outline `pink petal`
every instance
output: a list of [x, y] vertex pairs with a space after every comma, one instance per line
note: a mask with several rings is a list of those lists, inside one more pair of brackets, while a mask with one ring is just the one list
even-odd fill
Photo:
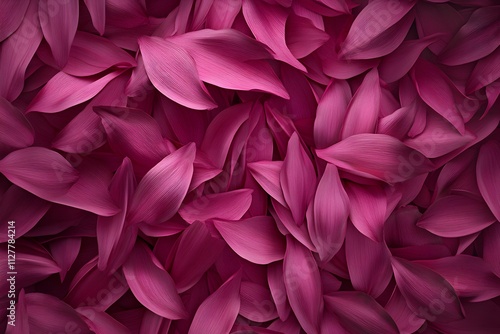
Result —
[[400, 182], [412, 178], [417, 175], [432, 170], [432, 163], [420, 153], [408, 147], [398, 140], [392, 137], [381, 134], [360, 134], [349, 137], [344, 140], [325, 149], [316, 150], [318, 157], [356, 175], [381, 180], [388, 182]]
[[0, 154], [8, 152], [14, 149], [24, 148], [32, 145], [34, 141], [34, 130], [30, 123], [22, 113], [8, 101], [2, 97], [0, 97], [0, 118], [3, 120], [0, 124]]
[[3, 41], [18, 29], [22, 22], [28, 7], [30, 3], [30, 0], [15, 1], [13, 0], [5, 0], [0, 5], [0, 41]]
[[282, 234], [286, 235], [290, 234], [306, 247], [312, 251], [316, 251], [315, 247], [312, 242], [306, 224], [303, 224], [299, 226], [296, 224], [290, 211], [290, 210], [280, 204], [276, 201], [272, 199], [272, 203], [274, 210], [270, 211], [276, 221], [278, 228]]
[[242, 3], [241, 4], [241, 0], [214, 0], [211, 8], [207, 16], [206, 21], [206, 27], [210, 29], [219, 30], [231, 28], [237, 15], [240, 12]]
[[367, 73], [362, 83], [354, 95], [348, 106], [341, 135], [342, 139], [361, 133], [373, 133], [378, 122], [380, 106], [380, 97], [381, 95], [379, 77], [377, 69], [375, 68]]
[[498, 172], [500, 168], [500, 144], [496, 141], [491, 141], [482, 145], [477, 159], [476, 170], [476, 174], [477, 184], [484, 200], [498, 221], [500, 218], [500, 203], [498, 199], [498, 190], [500, 186], [500, 176]]
[[308, 221], [308, 228], [311, 239], [317, 250], [321, 260], [327, 262], [336, 254], [341, 247], [345, 238], [347, 224], [347, 220], [349, 213], [349, 199], [342, 185], [337, 169], [334, 165], [328, 164], [316, 190], [313, 207], [314, 213], [314, 217], [313, 221]]
[[181, 299], [176, 290], [174, 281], [171, 277], [159, 263], [149, 248], [143, 243], [137, 243], [131, 253], [129, 259], [123, 264], [123, 272], [133, 294], [144, 306], [153, 312], [163, 317], [171, 319], [181, 319], [187, 317], [187, 313]]
[[292, 14], [288, 17], [286, 25], [286, 43], [288, 48], [294, 57], [298, 59], [305, 57], [313, 52], [327, 41], [331, 37], [322, 30], [317, 28], [311, 20], [297, 15]]
[[430, 321], [446, 322], [455, 320], [464, 319], [464, 314], [460, 302], [453, 287], [441, 276], [433, 271], [421, 265], [417, 264], [401, 259], [393, 258], [392, 261], [397, 286], [404, 297], [410, 309], [418, 316]]
[[189, 330], [188, 334], [221, 333], [229, 333], [238, 314], [240, 309], [240, 294], [241, 272], [240, 270], [233, 275], [220, 287], [206, 299], [202, 303], [197, 310]]
[[459, 237], [464, 236], [478, 232], [484, 229], [496, 221], [495, 217], [491, 213], [487, 206], [483, 201], [459, 195], [450, 195], [439, 199], [428, 208], [420, 219], [416, 225], [437, 235], [445, 237]]
[[217, 218], [227, 220], [239, 220], [246, 212], [250, 206], [252, 199], [252, 189], [240, 189], [233, 191], [208, 195], [198, 198], [181, 206], [179, 213], [184, 220], [191, 224], [196, 220], [205, 221], [213, 218]]
[[57, 64], [60, 68], [64, 67], [68, 60], [70, 49], [74, 39], [78, 24], [79, 10], [79, 5], [77, 0], [66, 1], [55, 5], [48, 0], [39, 0], [39, 14], [41, 27], [45, 38], [51, 48], [53, 56]]
[[302, 327], [306, 332], [311, 334], [318, 333], [318, 326], [322, 305], [321, 279], [317, 265], [311, 252], [292, 237], [287, 235], [287, 246], [284, 261], [284, 266], [283, 273], [286, 290], [289, 302], [294, 313]]
[[66, 193], [78, 179], [78, 172], [59, 154], [46, 148], [38, 147], [29, 147], [12, 152], [0, 161], [0, 172], [13, 183], [22, 188], [42, 198], [51, 200]]
[[[163, 94], [167, 97], [180, 104], [193, 109], [212, 109], [217, 106], [201, 81], [194, 61], [189, 52], [180, 46], [175, 44], [170, 41], [161, 39], [157, 37], [140, 37], [139, 44], [147, 74], [154, 86]], [[169, 58], [168, 62], [162, 61]]]
[[151, 169], [144, 177], [139, 184], [130, 205], [129, 214], [127, 219], [132, 223], [143, 222], [150, 224], [159, 224], [169, 219], [176, 213], [185, 197], [190, 184], [193, 172], [193, 163], [195, 156], [195, 144], [188, 144], [167, 156]]
[[[278, 230], [272, 217], [266, 216], [259, 216], [232, 222], [228, 221], [215, 220], [214, 223], [215, 226], [229, 246], [241, 257], [253, 263], [260, 264], [266, 264], [283, 259], [285, 252], [285, 244], [284, 239]], [[251, 234], [252, 238], [248, 238]]]
[[74, 263], [80, 251], [81, 242], [81, 238], [66, 238], [62, 239], [51, 241], [50, 250], [53, 257], [55, 261], [61, 269], [60, 274], [61, 281], [64, 281], [66, 275]]
[[484, 58], [479, 60], [476, 64], [473, 71], [470, 75], [466, 88], [466, 93], [469, 94], [475, 91], [480, 89], [485, 86], [495, 82], [500, 76], [500, 68], [499, 64], [500, 52], [500, 48], [498, 48], [489, 55]]
[[326, 307], [329, 309], [337, 316], [341, 324], [351, 333], [399, 333], [396, 323], [384, 309], [371, 297], [361, 292], [353, 291], [342, 291], [329, 294], [324, 296]]
[[347, 231], [346, 239], [345, 243], [346, 247], [346, 255], [347, 265], [351, 282], [353, 286], [357, 291], [361, 291], [370, 295], [374, 298], [378, 298], [384, 292], [393, 276], [390, 259], [390, 253], [385, 243], [373, 241], [362, 234], [349, 224]]
[[270, 291], [263, 286], [262, 285], [247, 281], [242, 281], [240, 290], [241, 304], [239, 314], [244, 317], [252, 321], [261, 322], [270, 321], [278, 317], [274, 303], [271, 301], [272, 297]]
[[496, 275], [500, 277], [500, 259], [497, 255], [500, 250], [500, 244], [498, 242], [500, 235], [500, 223], [496, 222], [485, 230], [483, 234], [483, 257], [484, 261], [488, 263], [491, 269]]
[[389, 135], [393, 137], [397, 138], [401, 140], [406, 137], [413, 125], [417, 110], [416, 102], [411, 104], [411, 105], [400, 108], [395, 111], [389, 115], [379, 119], [377, 130], [378, 133]]
[[307, 207], [314, 196], [314, 191], [316, 183], [316, 174], [313, 166], [311, 160], [304, 149], [297, 134], [298, 133], [294, 133], [289, 140], [287, 154], [284, 160], [282, 170], [280, 174], [280, 182], [283, 192], [284, 197], [291, 211], [296, 224], [302, 225]]
[[405, 299], [397, 287], [396, 287], [392, 295], [387, 303], [384, 308], [385, 308], [387, 312], [393, 319], [397, 325], [400, 332], [403, 333], [414, 333], [424, 324], [425, 320], [419, 317], [409, 308]]
[[284, 281], [283, 272], [283, 262], [279, 262], [273, 263], [267, 266], [267, 279], [270, 290], [272, 296], [272, 300], [276, 308], [278, 314], [281, 320], [286, 321], [286, 319], [293, 318], [289, 316], [291, 309], [289, 304], [287, 300], [286, 289]]
[[280, 172], [282, 168], [283, 162], [281, 161], [258, 161], [247, 164], [248, 169], [252, 175], [259, 184], [270, 196], [281, 204], [281, 205], [286, 206], [285, 199], [284, 199], [280, 184]]
[[105, 27], [106, 15], [105, 10], [106, 4], [105, 0], [84, 0], [90, 14], [92, 21], [93, 25], [100, 35], [104, 35]]
[[170, 272], [178, 292], [181, 293], [193, 287], [201, 278], [204, 274], [215, 262], [224, 248], [225, 244], [221, 239], [212, 236], [203, 222], [195, 222], [183, 231], [178, 242], [179, 242]]
[[[348, 79], [356, 76], [378, 65], [380, 59], [347, 59], [341, 58], [339, 54], [335, 50], [336, 45], [327, 42], [319, 51], [322, 51], [321, 58], [323, 61], [323, 69], [326, 74], [337, 79]], [[323, 48], [328, 51], [323, 51]]]
[[126, 334], [131, 334], [132, 332], [123, 324], [118, 321], [106, 312], [95, 311], [92, 307], [80, 307], [76, 309], [76, 310], [87, 324], [90, 329], [97, 334], [121, 333]]

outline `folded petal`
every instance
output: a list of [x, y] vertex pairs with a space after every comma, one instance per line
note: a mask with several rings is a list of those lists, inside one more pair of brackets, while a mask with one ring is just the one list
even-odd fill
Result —
[[476, 174], [477, 184], [484, 200], [495, 217], [500, 221], [500, 203], [498, 199], [498, 190], [500, 186], [500, 176], [498, 172], [500, 168], [500, 144], [496, 141], [491, 141], [482, 145], [477, 159], [476, 170]]
[[[266, 216], [257, 216], [252, 218], [235, 221], [229, 221], [215, 220], [214, 223], [215, 226], [229, 246], [239, 255], [243, 258], [253, 263], [260, 264], [266, 264], [283, 259], [285, 251], [285, 244], [283, 235], [280, 234], [272, 217]], [[252, 238], [248, 238], [251, 234]]]
[[34, 141], [34, 130], [30, 123], [22, 113], [8, 101], [2, 97], [0, 97], [0, 117], [2, 121], [0, 124], [0, 154], [9, 152], [13, 149], [24, 148], [32, 145]]
[[[145, 67], [148, 77], [156, 88], [167, 97], [180, 104], [193, 109], [212, 109], [217, 106], [201, 81], [194, 60], [187, 50], [167, 40], [161, 39], [157, 37], [143, 37], [139, 39], [139, 44]], [[169, 58], [168, 62], [162, 61]]]
[[143, 178], [139, 184], [130, 205], [128, 220], [132, 223], [144, 222], [150, 224], [159, 224], [171, 218], [178, 210], [187, 193], [193, 173], [193, 164], [195, 157], [195, 144], [188, 144], [167, 156], [151, 169]]
[[319, 333], [318, 325], [322, 308], [322, 301], [321, 280], [318, 267], [311, 252], [296, 240], [292, 236], [288, 235], [283, 267], [283, 274], [287, 295], [292, 309], [303, 329], [308, 333]]
[[460, 195], [449, 195], [436, 200], [424, 213], [417, 223], [418, 226], [427, 230], [434, 234], [444, 237], [459, 237], [469, 235], [480, 231], [497, 221], [484, 202], [476, 199]]
[[140, 303], [153, 312], [163, 317], [171, 319], [181, 319], [187, 317], [187, 313], [181, 299], [176, 290], [174, 281], [164, 268], [160, 264], [146, 244], [142, 243], [137, 243], [130, 255], [128, 260], [123, 264], [123, 272], [132, 292]]
[[316, 151], [318, 157], [354, 174], [374, 179], [382, 180], [391, 183], [404, 181], [431, 170], [433, 167], [431, 162], [420, 153], [408, 147], [397, 139], [383, 134], [359, 134], [347, 138], [327, 148]]
[[179, 213], [182, 218], [190, 224], [197, 220], [201, 221], [205, 221], [209, 219], [216, 218], [227, 220], [239, 220], [244, 215], [251, 205], [252, 197], [252, 189], [240, 189], [228, 192], [207, 195], [196, 199], [188, 203], [182, 205], [179, 210]]
[[282, 168], [283, 162], [281, 161], [258, 161], [247, 164], [248, 169], [257, 182], [264, 190], [268, 194], [282, 205], [286, 206], [282, 190], [280, 184], [280, 172]]
[[370, 296], [362, 292], [352, 291], [341, 291], [328, 294], [324, 298], [326, 307], [332, 311], [338, 318], [343, 327], [347, 329], [350, 333], [399, 333], [397, 325], [391, 317], [377, 301]]
[[234, 274], [202, 303], [197, 310], [189, 330], [188, 334], [221, 333], [229, 333], [234, 323], [239, 312], [241, 303], [240, 296], [241, 270], [239, 270]]
[[94, 28], [98, 31], [100, 35], [103, 35], [105, 30], [105, 24], [106, 18], [105, 14], [106, 6], [105, 0], [84, 0], [91, 17]]

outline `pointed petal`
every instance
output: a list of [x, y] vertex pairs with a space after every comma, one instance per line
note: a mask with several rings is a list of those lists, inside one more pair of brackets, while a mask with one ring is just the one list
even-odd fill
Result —
[[419, 317], [409, 308], [405, 299], [397, 287], [387, 303], [384, 308], [385, 308], [387, 312], [393, 319], [397, 325], [400, 332], [403, 333], [414, 333], [424, 324], [425, 320]]
[[500, 259], [497, 255], [500, 250], [500, 243], [498, 243], [500, 236], [500, 223], [496, 222], [485, 230], [483, 234], [483, 257], [484, 261], [488, 263], [491, 269], [496, 275], [500, 277]]
[[282, 205], [286, 206], [280, 184], [280, 172], [282, 168], [283, 162], [281, 161], [258, 161], [247, 164], [247, 168], [255, 179], [264, 190], [268, 194]]
[[402, 140], [407, 135], [414, 123], [415, 115], [417, 111], [416, 103], [412, 103], [411, 105], [400, 108], [395, 111], [391, 114], [380, 119], [379, 120], [377, 130], [378, 133], [389, 135], [398, 139]]
[[0, 41], [4, 40], [18, 29], [22, 22], [27, 9], [29, 4], [30, 4], [30, 0], [16, 1], [12, 0], [1, 1], [0, 8]]
[[143, 243], [137, 243], [131, 253], [129, 259], [123, 264], [123, 272], [133, 294], [144, 306], [153, 312], [163, 317], [171, 319], [181, 319], [187, 317], [187, 313], [181, 299], [176, 290], [174, 281], [164, 268], [160, 265], [149, 248]]
[[290, 14], [287, 20], [286, 27], [286, 43], [288, 48], [295, 58], [299, 59], [307, 56], [323, 45], [330, 37], [329, 35], [322, 30], [316, 27], [310, 19], [293, 14]]
[[486, 57], [478, 61], [475, 66], [473, 71], [470, 75], [466, 88], [466, 93], [469, 94], [486, 86], [494, 82], [500, 78], [500, 48], [498, 48]]
[[[239, 255], [243, 258], [253, 263], [260, 264], [266, 264], [283, 259], [285, 251], [285, 245], [284, 238], [278, 230], [272, 217], [266, 216], [257, 216], [252, 218], [235, 221], [227, 221], [215, 220], [214, 223], [215, 226], [229, 246]], [[251, 234], [252, 238], [248, 238]]]
[[271, 264], [267, 268], [267, 279], [270, 290], [272, 296], [272, 300], [276, 308], [278, 314], [281, 320], [286, 321], [289, 317], [291, 309], [287, 299], [283, 273], [283, 262], [279, 261]]
[[61, 281], [64, 281], [66, 275], [74, 263], [80, 251], [81, 242], [81, 238], [65, 238], [63, 239], [55, 240], [50, 243], [50, 250], [53, 257], [55, 261], [61, 269], [60, 274]]
[[97, 334], [119, 333], [128, 334], [132, 333], [125, 325], [113, 318], [109, 313], [97, 311], [90, 307], [80, 307], [76, 309], [76, 310], [87, 324], [90, 329]]
[[262, 285], [247, 281], [242, 281], [240, 290], [241, 304], [239, 314], [244, 317], [252, 321], [261, 322], [266, 322], [274, 319], [278, 317], [275, 305], [271, 300], [272, 298], [270, 291]]
[[106, 5], [105, 0], [84, 0], [91, 17], [94, 28], [98, 31], [100, 35], [103, 35], [105, 30], [105, 19], [106, 21], [105, 13]]
[[498, 199], [498, 189], [500, 189], [500, 175], [498, 171], [500, 170], [500, 144], [495, 141], [491, 141], [482, 145], [477, 159], [476, 172], [477, 185], [485, 202], [498, 221], [500, 221], [500, 203]]
[[433, 326], [434, 327], [441, 332], [461, 334], [467, 334], [475, 332], [487, 334], [496, 334], [500, 325], [500, 317], [497, 316], [500, 312], [500, 306], [494, 301], [488, 301], [480, 303], [464, 303], [464, 310], [466, 315], [465, 319], [460, 320], [447, 323], [434, 323]]
[[8, 101], [2, 97], [0, 97], [0, 117], [2, 121], [0, 124], [0, 154], [16, 149], [27, 147], [32, 145], [34, 141], [34, 130], [30, 123], [22, 113]]
[[195, 156], [195, 144], [188, 144], [167, 156], [149, 171], [140, 182], [130, 205], [128, 219], [131, 223], [144, 222], [150, 224], [159, 224], [169, 219], [176, 213], [185, 197], [190, 184], [193, 172], [193, 163]]
[[291, 234], [295, 238], [309, 249], [313, 251], [316, 251], [315, 247], [312, 242], [305, 223], [299, 226], [296, 224], [290, 211], [290, 210], [280, 204], [274, 200], [271, 201], [275, 212], [271, 211], [276, 221], [278, 228], [283, 235]]
[[231, 28], [233, 24], [236, 17], [241, 10], [242, 0], [214, 0], [211, 8], [207, 16], [206, 21], [206, 27], [210, 29], [219, 30]]

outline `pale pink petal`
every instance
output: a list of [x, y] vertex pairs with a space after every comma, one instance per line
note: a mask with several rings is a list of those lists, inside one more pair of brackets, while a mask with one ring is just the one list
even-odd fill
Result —
[[151, 169], [144, 177], [139, 184], [130, 205], [129, 213], [127, 219], [132, 223], [144, 222], [151, 224], [158, 224], [163, 222], [172, 217], [178, 210], [187, 193], [193, 173], [193, 162], [195, 158], [195, 144], [188, 144], [167, 156]]
[[285, 200], [283, 194], [280, 184], [280, 172], [282, 168], [283, 162], [281, 161], [258, 161], [247, 164], [248, 169], [252, 175], [259, 184], [266, 192], [268, 194], [282, 205], [286, 206]]
[[[285, 242], [284, 237], [280, 234], [272, 217], [266, 216], [254, 217], [237, 221], [229, 221], [215, 220], [214, 223], [215, 226], [229, 246], [239, 255], [243, 258], [253, 263], [260, 264], [266, 264], [283, 259], [285, 252]], [[250, 239], [248, 236], [252, 236]]]
[[106, 0], [84, 0], [85, 3], [91, 16], [92, 21], [93, 25], [100, 35], [103, 35], [105, 30], [106, 12], [105, 14], [106, 6]]
[[153, 312], [163, 317], [171, 319], [181, 319], [187, 317], [187, 313], [181, 299], [176, 290], [174, 281], [164, 268], [160, 264], [146, 244], [138, 242], [135, 246], [128, 259], [123, 266], [123, 271], [128, 284], [135, 297], [147, 308]]
[[275, 305], [272, 301], [272, 297], [269, 289], [259, 284], [247, 281], [242, 281], [240, 291], [241, 304], [239, 314], [244, 317], [252, 321], [259, 322], [266, 322], [274, 319], [278, 317]]
[[477, 184], [484, 200], [498, 221], [500, 219], [500, 203], [498, 193], [499, 188], [500, 190], [500, 144], [496, 141], [491, 141], [482, 145], [477, 159], [476, 174]]

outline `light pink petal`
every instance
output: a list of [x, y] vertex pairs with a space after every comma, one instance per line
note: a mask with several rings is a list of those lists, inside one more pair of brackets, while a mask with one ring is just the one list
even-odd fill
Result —
[[259, 184], [266, 192], [268, 194], [282, 205], [286, 206], [280, 184], [280, 172], [282, 168], [283, 162], [281, 161], [258, 161], [247, 164], [248, 169], [252, 175]]
[[86, 323], [91, 330], [97, 334], [106, 334], [117, 333], [130, 334], [132, 333], [125, 325], [118, 321], [109, 314], [105, 312], [97, 311], [90, 307], [80, 307], [75, 310], [80, 314], [80, 315]]
[[498, 48], [489, 55], [484, 58], [479, 60], [476, 64], [473, 71], [470, 75], [466, 88], [466, 93], [469, 94], [481, 88], [494, 82], [500, 78], [500, 48]]
[[[401, 293], [406, 300], [408, 307], [419, 317], [431, 321], [443, 322], [464, 319], [464, 314], [460, 302], [454, 289], [444, 278], [435, 272], [421, 265], [417, 264], [402, 259], [392, 258], [392, 264], [397, 285]], [[431, 311], [437, 309], [442, 312]]]
[[193, 173], [193, 162], [195, 158], [195, 144], [188, 144], [167, 156], [151, 169], [144, 177], [139, 184], [130, 205], [128, 220], [132, 223], [143, 222], [151, 224], [159, 224], [171, 218], [178, 210], [187, 193]]
[[197, 220], [204, 221], [209, 219], [216, 218], [227, 220], [236, 220], [241, 219], [250, 206], [252, 199], [252, 189], [240, 189], [233, 191], [208, 195], [198, 198], [188, 203], [182, 205], [179, 210], [179, 213], [182, 218], [190, 224]]
[[337, 316], [340, 323], [351, 333], [399, 333], [396, 323], [380, 304], [370, 296], [362, 292], [354, 291], [342, 291], [340, 292], [335, 292], [325, 296], [324, 298], [327, 309], [329, 309]]
[[155, 165], [165, 157], [169, 152], [165, 145], [158, 123], [150, 116], [141, 110], [123, 107], [94, 107], [94, 111], [101, 117], [102, 124], [106, 133], [108, 142], [114, 152], [129, 157], [133, 162], [150, 168]]
[[[285, 246], [284, 237], [280, 234], [272, 217], [266, 216], [258, 216], [237, 221], [227, 221], [215, 220], [214, 223], [215, 226], [229, 246], [241, 257], [253, 263], [260, 264], [266, 264], [283, 259], [285, 251]], [[251, 234], [252, 238], [248, 238]]]
[[2, 121], [0, 124], [0, 154], [8, 152], [14, 149], [24, 148], [32, 145], [34, 141], [34, 130], [30, 123], [22, 113], [8, 101], [2, 97], [0, 97], [0, 118]]
[[353, 286], [357, 291], [361, 291], [370, 295], [374, 298], [378, 298], [384, 291], [392, 278], [392, 271], [390, 259], [390, 253], [384, 242], [377, 242], [370, 239], [363, 235], [350, 224], [348, 225], [346, 239], [345, 243], [346, 247], [346, 255], [347, 265], [351, 282]]
[[496, 275], [500, 277], [500, 258], [497, 256], [500, 250], [500, 243], [498, 243], [500, 236], [500, 223], [496, 222], [485, 230], [483, 234], [483, 257], [484, 261], [488, 263], [491, 269]]
[[381, 95], [379, 77], [377, 69], [375, 68], [367, 73], [362, 83], [354, 95], [347, 108], [346, 116], [343, 125], [341, 138], [344, 139], [353, 135], [363, 133], [373, 133], [378, 122]]
[[213, 4], [207, 16], [206, 21], [206, 27], [210, 29], [219, 30], [224, 29], [231, 28], [236, 17], [240, 11], [242, 6], [241, 0], [213, 0]]
[[50, 243], [50, 250], [53, 257], [55, 261], [61, 269], [59, 273], [62, 282], [64, 280], [66, 275], [72, 266], [76, 259], [80, 251], [81, 242], [81, 238], [64, 238], [55, 240]]
[[132, 56], [112, 43], [108, 40], [99, 36], [79, 31], [76, 35], [69, 54], [69, 58], [67, 64], [62, 70], [66, 73], [75, 76], [90, 76], [106, 70], [112, 67], [127, 68], [134, 67], [136, 63]]
[[273, 263], [267, 266], [267, 279], [273, 301], [280, 319], [284, 321], [293, 317], [289, 317], [291, 310], [290, 306], [287, 300], [286, 289], [284, 281], [283, 272], [283, 262], [279, 262]]
[[0, 7], [0, 41], [3, 41], [18, 29], [22, 22], [28, 7], [30, 3], [30, 0], [14, 1], [16, 0], [7, 0], [1, 2]]
[[413, 333], [417, 331], [423, 324], [426, 320], [419, 317], [409, 308], [405, 299], [397, 287], [396, 287], [392, 295], [387, 303], [384, 308], [385, 308], [387, 312], [393, 319], [397, 325], [400, 333]]
[[121, 71], [112, 72], [98, 79], [89, 77], [82, 78], [69, 75], [61, 71], [54, 76], [38, 93], [27, 108], [27, 112], [35, 111], [47, 113], [56, 113], [84, 102], [92, 98], [96, 95], [112, 80], [120, 75]]
[[313, 221], [308, 221], [308, 228], [311, 239], [317, 250], [321, 261], [328, 262], [338, 251], [341, 247], [344, 241], [349, 213], [349, 199], [345, 191], [340, 179], [337, 168], [333, 164], [328, 164], [316, 190], [313, 207]]
[[287, 295], [292, 309], [303, 329], [308, 333], [314, 334], [319, 332], [318, 325], [322, 308], [322, 301], [321, 280], [319, 270], [311, 252], [291, 236], [287, 235], [287, 244], [283, 267], [283, 274]]
[[195, 222], [182, 232], [178, 242], [179, 242], [170, 272], [178, 292], [181, 293], [193, 287], [210, 267], [214, 264], [224, 248], [225, 244], [221, 239], [212, 236], [204, 223], [200, 222]]
[[500, 15], [500, 6], [489, 6], [484, 8], [480, 8], [474, 11], [465, 25], [463, 25], [450, 42], [444, 52], [439, 55], [440, 60], [443, 64], [450, 65], [459, 65], [471, 62], [477, 60], [486, 56], [495, 50], [500, 44], [500, 40], [498, 24], [498, 19]]
[[500, 144], [496, 141], [491, 141], [482, 145], [477, 159], [476, 170], [476, 174], [477, 184], [484, 200], [498, 221], [500, 219], [500, 203], [498, 193], [499, 188], [500, 190]]
[[[212, 109], [217, 106], [201, 81], [194, 61], [191, 55], [184, 48], [169, 41], [155, 37], [141, 37], [139, 41], [140, 48], [147, 74], [154, 86], [163, 94], [167, 97], [180, 104], [193, 109]], [[162, 61], [169, 58], [168, 62]]]
[[105, 14], [106, 6], [106, 0], [84, 0], [91, 17], [94, 28], [98, 31], [100, 35], [103, 35], [105, 30], [106, 12]]
[[77, 30], [79, 13], [79, 2], [76, 0], [71, 0], [62, 2], [56, 4], [48, 0], [39, 0], [39, 15], [41, 27], [45, 38], [51, 48], [53, 56], [57, 64], [60, 68], [64, 67], [68, 60], [71, 46]]
[[196, 62], [196, 66], [200, 77], [203, 81], [223, 88], [241, 90], [255, 90], [268, 92], [287, 99], [289, 96], [276, 74], [266, 60], [271, 57], [263, 45], [234, 29], [213, 30], [205, 29], [172, 37], [172, 41], [186, 49]]
[[269, 4], [264, 2], [259, 2], [243, 0], [242, 11], [246, 21], [256, 39], [265, 44], [273, 51], [275, 58], [284, 62], [296, 68], [305, 72], [305, 68], [294, 56], [291, 52], [286, 43], [285, 36], [285, 26], [287, 19], [287, 12], [283, 7]]
[[[2, 6], [15, 6], [14, 14], [11, 10], [4, 12], [4, 7], [0, 11], [1, 15], [0, 22], [9, 24], [10, 16], [15, 20], [15, 15], [20, 13], [25, 16], [20, 26], [9, 38], [3, 41], [0, 47], [0, 72], [2, 76], [2, 80], [0, 80], [0, 96], [10, 101], [14, 101], [19, 95], [23, 89], [25, 82], [25, 73], [27, 68], [39, 46], [43, 37], [39, 23], [38, 14], [38, 1], [28, 1], [29, 5], [26, 14], [22, 13], [22, 8], [27, 1], [19, 1], [12, 0], [8, 1], [2, 1]], [[0, 29], [0, 35], [8, 33], [8, 30]]]
[[176, 290], [174, 281], [164, 268], [160, 264], [146, 244], [138, 242], [135, 246], [128, 259], [123, 266], [123, 271], [128, 284], [135, 297], [147, 308], [153, 312], [163, 317], [170, 319], [181, 319], [187, 317], [187, 313], [181, 299]]
[[286, 32], [285, 34], [287, 47], [295, 58], [299, 59], [305, 57], [313, 52], [327, 41], [331, 37], [322, 30], [317, 28], [311, 20], [297, 15], [292, 14], [288, 17], [286, 25]]
[[464, 236], [478, 232], [484, 229], [496, 221], [495, 217], [491, 213], [487, 206], [483, 201], [459, 195], [449, 195], [439, 199], [428, 208], [418, 222], [417, 226], [425, 229], [437, 235], [445, 237], [459, 237]]
[[22, 188], [42, 198], [51, 200], [56, 197], [65, 194], [78, 179], [78, 172], [59, 154], [46, 148], [38, 147], [29, 147], [12, 152], [0, 161], [0, 172], [13, 183]]
[[247, 281], [242, 281], [240, 290], [241, 304], [239, 314], [244, 317], [252, 321], [261, 322], [266, 322], [274, 319], [278, 317], [275, 305], [272, 301], [272, 297], [270, 291], [262, 285]]
[[401, 43], [404, 39], [414, 19], [414, 14], [410, 11], [417, 1], [393, 2], [389, 2], [382, 0], [376, 0], [371, 2], [365, 7], [361, 11], [356, 17], [342, 46], [342, 56], [349, 59], [368, 59], [375, 58], [386, 55], [395, 50]]
[[283, 192], [284, 197], [292, 213], [294, 220], [297, 225], [302, 225], [305, 217], [306, 210], [313, 197], [316, 184], [316, 175], [314, 167], [308, 155], [301, 144], [298, 134], [294, 133], [289, 140], [287, 152], [280, 175], [280, 182]]
[[470, 298], [470, 301], [477, 302], [488, 300], [496, 297], [500, 295], [500, 278], [493, 273], [489, 267], [489, 264], [478, 257], [460, 254], [459, 255], [432, 260], [416, 261], [421, 264], [431, 269], [442, 276], [453, 286], [459, 297], [463, 297]]
[[240, 309], [240, 286], [242, 273], [240, 269], [236, 273], [231, 276], [228, 280], [206, 299], [202, 303], [197, 310], [189, 330], [188, 334], [222, 333], [229, 333], [235, 321]]

